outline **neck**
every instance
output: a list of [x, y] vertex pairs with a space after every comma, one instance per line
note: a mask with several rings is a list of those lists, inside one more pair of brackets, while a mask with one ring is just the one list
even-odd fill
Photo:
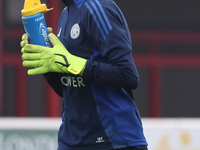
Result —
[[85, 0], [61, 0], [68, 6], [70, 6], [72, 4], [76, 4], [78, 6], [82, 4]]
[[62, 0], [64, 4], [68, 6], [72, 4], [73, 2], [74, 4], [74, 0]]

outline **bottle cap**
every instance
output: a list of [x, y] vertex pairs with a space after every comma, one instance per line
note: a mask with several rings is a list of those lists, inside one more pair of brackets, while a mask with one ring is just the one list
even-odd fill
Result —
[[24, 7], [24, 8], [21, 12], [23, 17], [31, 16], [36, 14], [38, 13], [42, 13], [40, 12], [44, 13], [53, 9], [53, 8], [48, 9], [46, 5], [47, 4], [41, 4], [40, 0], [25, 0]]

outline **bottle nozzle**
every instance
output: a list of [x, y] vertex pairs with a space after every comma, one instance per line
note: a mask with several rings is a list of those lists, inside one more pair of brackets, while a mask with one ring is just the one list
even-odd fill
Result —
[[37, 14], [38, 13], [42, 12], [42, 13], [52, 10], [53, 8], [48, 9], [46, 5], [47, 4], [41, 4], [41, 1], [39, 0], [25, 0], [24, 7], [24, 8], [21, 12], [23, 17], [25, 17]]

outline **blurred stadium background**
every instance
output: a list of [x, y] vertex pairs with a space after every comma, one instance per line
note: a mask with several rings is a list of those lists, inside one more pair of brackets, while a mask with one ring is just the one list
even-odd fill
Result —
[[[140, 77], [140, 83], [139, 88], [134, 91], [136, 101], [143, 119], [143, 123], [148, 141], [150, 150], [200, 150], [200, 123], [199, 119], [200, 115], [200, 37], [200, 0], [155, 0], [151, 1], [145, 0], [114, 0], [122, 10], [128, 22], [133, 41], [133, 56], [139, 71]], [[23, 7], [24, 0], [0, 0], [0, 150], [56, 150], [56, 136], [60, 121], [57, 117], [60, 117], [61, 104], [61, 100], [50, 88], [42, 76], [27, 76], [26, 71], [21, 64], [20, 43], [22, 34], [24, 33], [23, 26], [21, 22], [21, 10]], [[47, 3], [48, 7], [54, 7], [54, 10], [45, 14], [47, 25], [53, 27], [55, 34], [57, 24], [61, 11], [64, 6], [59, 0], [42, 0], [41, 2]]]

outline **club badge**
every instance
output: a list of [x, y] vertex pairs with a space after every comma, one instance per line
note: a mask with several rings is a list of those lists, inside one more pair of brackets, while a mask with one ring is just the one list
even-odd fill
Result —
[[71, 29], [70, 35], [72, 39], [77, 39], [79, 37], [80, 33], [80, 27], [78, 23], [76, 23], [76, 25], [75, 23]]

